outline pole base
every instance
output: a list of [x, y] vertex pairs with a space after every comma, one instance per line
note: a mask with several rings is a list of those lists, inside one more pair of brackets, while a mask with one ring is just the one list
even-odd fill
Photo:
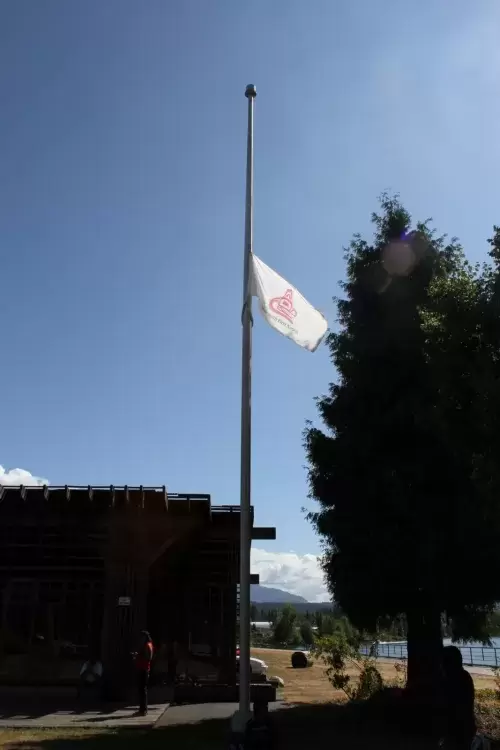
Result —
[[244, 735], [248, 722], [252, 719], [253, 715], [250, 709], [242, 712], [239, 708], [231, 718], [231, 732], [240, 735]]

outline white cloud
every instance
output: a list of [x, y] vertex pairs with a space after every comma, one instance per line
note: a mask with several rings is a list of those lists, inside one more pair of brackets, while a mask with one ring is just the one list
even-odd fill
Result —
[[49, 483], [46, 479], [34, 476], [29, 472], [25, 470], [17, 468], [16, 469], [6, 470], [0, 465], [0, 486], [16, 486], [20, 485], [29, 486], [42, 486]]
[[326, 601], [330, 599], [324, 581], [323, 573], [320, 567], [318, 556], [311, 554], [300, 555], [294, 552], [270, 552], [252, 547], [251, 572], [260, 574], [260, 584], [272, 586], [301, 596], [311, 602]]

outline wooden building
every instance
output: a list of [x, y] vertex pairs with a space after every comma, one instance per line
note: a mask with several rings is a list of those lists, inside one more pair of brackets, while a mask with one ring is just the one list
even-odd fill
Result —
[[[164, 487], [87, 487], [0, 487], [0, 656], [17, 651], [31, 655], [41, 653], [54, 664], [70, 658], [81, 664], [91, 651], [101, 658], [110, 690], [116, 694], [130, 676], [131, 657], [140, 629], [148, 628], [156, 644], [178, 643], [183, 651], [207, 650], [228, 684], [236, 680], [237, 588], [239, 577], [239, 506], [212, 506], [209, 495], [170, 495]], [[274, 529], [254, 529], [254, 538], [274, 538]], [[36, 660], [30, 657], [31, 671]]]

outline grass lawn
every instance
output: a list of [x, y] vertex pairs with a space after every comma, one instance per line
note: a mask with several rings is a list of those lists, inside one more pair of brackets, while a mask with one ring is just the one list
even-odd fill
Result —
[[58, 730], [0, 730], [0, 748], [22, 748], [22, 750], [27, 750], [33, 748], [43, 747], [42, 742], [54, 743], [53, 747], [57, 747], [57, 742], [61, 743], [59, 747], [64, 747], [63, 743], [68, 739], [76, 741], [81, 739], [90, 740], [93, 736], [98, 737], [104, 733], [81, 730], [68, 731]]
[[[367, 715], [362, 706], [347, 704], [343, 693], [333, 690], [324, 674], [323, 666], [316, 663], [308, 669], [293, 670], [290, 662], [291, 652], [254, 649], [252, 653], [269, 664], [269, 676], [277, 675], [283, 678], [285, 685], [283, 693], [284, 702], [295, 705], [273, 715], [279, 746], [291, 750], [304, 750], [315, 736], [323, 739], [319, 744], [363, 750], [435, 750], [435, 744], [423, 739], [410, 739], [402, 736], [379, 721], [366, 720]], [[221, 750], [228, 745], [228, 720], [209, 720], [196, 724], [168, 727], [151, 731], [139, 730], [124, 730], [106, 731], [62, 729], [58, 731], [0, 730], [0, 748], [14, 750], [127, 750], [132, 747], [138, 750]], [[477, 675], [475, 682], [478, 693], [477, 712], [481, 728], [500, 740], [500, 703], [495, 696], [493, 679]], [[392, 680], [397, 674], [393, 662], [380, 660], [379, 667], [385, 679]]]
[[[95, 733], [91, 732], [6, 732], [0, 736], [0, 747], [5, 750], [91, 750], [170, 750], [224, 750], [228, 743], [227, 720], [210, 720], [199, 724], [153, 730], [148, 732], [133, 730]], [[286, 709], [274, 715], [275, 730], [278, 748], [289, 750], [304, 750], [313, 742], [321, 747], [347, 748], [354, 750], [436, 750], [435, 743], [422, 739], [412, 739], [384, 729], [378, 730], [366, 725], [362, 720], [343, 722], [342, 712], [346, 711], [346, 706], [331, 704], [304, 705]]]
[[[334, 691], [324, 672], [324, 667], [319, 662], [315, 662], [312, 667], [305, 669], [292, 669], [291, 664], [291, 651], [268, 649], [253, 649], [252, 654], [258, 658], [264, 660], [269, 666], [268, 675], [272, 676], [276, 675], [283, 678], [285, 685], [283, 693], [284, 700], [289, 703], [323, 703], [329, 701], [345, 700], [345, 694], [341, 691]], [[385, 681], [395, 680], [397, 676], [394, 660], [385, 660], [379, 659], [377, 665]], [[495, 685], [493, 677], [480, 676], [473, 675], [476, 690], [489, 689], [494, 691]], [[353, 669], [348, 671], [354, 677], [357, 671]]]
[[[213, 720], [183, 727], [173, 727], [146, 732], [133, 730], [95, 733], [91, 732], [58, 732], [49, 731], [32, 733], [28, 732], [10, 732], [0, 735], [0, 747], [4, 750], [127, 750], [133, 748], [140, 750], [224, 750], [228, 743], [227, 721]], [[282, 710], [275, 722], [275, 729], [278, 740], [277, 746], [290, 750], [303, 750], [310, 745], [311, 739], [321, 737], [328, 745], [351, 748], [357, 750], [407, 750], [435, 750], [435, 745], [428, 742], [404, 738], [402, 746], [400, 736], [375, 735], [371, 732], [332, 728], [331, 723], [333, 705], [316, 705]]]
[[158, 750], [168, 748], [183, 750], [213, 750], [223, 748], [224, 727], [220, 726], [218, 722], [213, 722], [218, 725], [210, 730], [204, 724], [185, 728], [171, 728], [163, 730], [121, 730], [96, 732], [92, 730], [41, 730], [33, 732], [22, 730], [0, 732], [0, 749], [5, 750], [127, 750], [132, 747], [138, 750]]
[[192, 725], [168, 727], [156, 730], [114, 730], [110, 731], [76, 730], [0, 730], [0, 749], [5, 750], [128, 750], [132, 748], [139, 750], [224, 750], [227, 744], [227, 721], [219, 720], [211, 720]]

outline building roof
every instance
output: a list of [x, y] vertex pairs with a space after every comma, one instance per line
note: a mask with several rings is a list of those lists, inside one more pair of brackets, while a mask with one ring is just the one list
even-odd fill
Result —
[[93, 508], [95, 512], [129, 507], [148, 512], [164, 513], [184, 515], [188, 513], [200, 513], [208, 515], [224, 513], [239, 513], [239, 505], [223, 506], [212, 506], [210, 494], [182, 493], [169, 493], [165, 486], [91, 486], [73, 486], [69, 485], [61, 486], [5, 486], [0, 486], [0, 513], [14, 509], [45, 506], [52, 510], [72, 510]]

